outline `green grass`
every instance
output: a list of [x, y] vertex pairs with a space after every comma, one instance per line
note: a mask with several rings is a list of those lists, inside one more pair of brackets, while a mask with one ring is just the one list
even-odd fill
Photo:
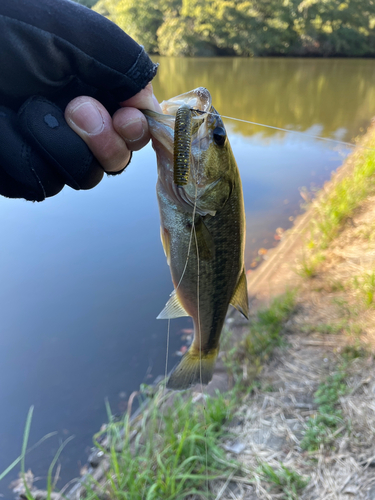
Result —
[[[201, 498], [208, 498], [210, 494], [206, 482], [218, 477], [224, 480], [232, 474], [241, 470], [240, 465], [232, 460], [228, 460], [224, 451], [219, 444], [221, 439], [229, 435], [226, 425], [233, 416], [235, 401], [231, 394], [218, 394], [214, 397], [207, 397], [203, 403], [194, 403], [191, 396], [186, 399], [176, 394], [170, 407], [163, 410], [162, 407], [169, 396], [162, 396], [162, 388], [149, 403], [142, 413], [141, 419], [132, 424], [127, 415], [119, 422], [112, 417], [108, 404], [109, 423], [106, 429], [94, 436], [94, 445], [107, 456], [110, 464], [105, 483], [101, 485], [89, 476], [85, 484], [87, 500], [101, 500], [104, 496], [112, 499], [131, 500], [182, 500], [194, 494]], [[11, 466], [21, 463], [21, 477], [25, 477], [25, 462], [33, 409], [31, 408], [27, 417], [21, 455]], [[67, 440], [60, 447], [50, 465], [47, 476], [46, 499], [50, 500], [55, 486], [53, 482], [53, 471]], [[33, 491], [24, 481], [26, 500], [34, 500]], [[105, 449], [99, 441], [105, 432], [107, 443]], [[2, 476], [9, 472], [9, 467]], [[135, 438], [133, 432], [137, 430]]]
[[262, 365], [268, 358], [275, 347], [281, 345], [282, 341], [281, 333], [284, 325], [291, 315], [295, 307], [296, 291], [288, 291], [288, 292], [274, 299], [269, 308], [259, 311], [254, 319], [250, 321], [249, 330], [240, 343], [230, 348], [230, 339], [226, 338], [224, 342], [224, 351], [223, 360], [230, 374], [233, 376], [236, 388], [240, 392], [246, 387], [249, 391], [253, 386], [254, 380], [260, 372]]
[[317, 413], [307, 421], [307, 426], [303, 440], [301, 442], [301, 447], [308, 451], [316, 451], [322, 446], [327, 446], [331, 444], [334, 438], [335, 433], [343, 423], [343, 418], [342, 413], [338, 406], [340, 397], [346, 394], [347, 388], [345, 381], [347, 377], [347, 362], [350, 358], [344, 358], [344, 361], [332, 375], [328, 376], [326, 380], [320, 384], [314, 395], [314, 401], [318, 406]]
[[310, 279], [316, 276], [319, 265], [325, 260], [325, 256], [320, 252], [309, 256], [308, 257], [304, 256], [301, 261], [298, 268], [297, 272], [301, 277]]
[[347, 325], [347, 321], [341, 320], [336, 323], [327, 323], [309, 324], [301, 326], [301, 331], [305, 333], [318, 333], [326, 335], [336, 335], [344, 331]]
[[295, 471], [290, 469], [283, 465], [279, 469], [275, 469], [266, 463], [262, 463], [260, 469], [260, 473], [263, 478], [274, 485], [282, 492], [282, 496], [277, 495], [284, 500], [298, 500], [299, 496], [299, 491], [304, 488], [305, 488], [309, 481], [309, 479], [300, 475], [300, 474]]
[[353, 277], [353, 288], [357, 290], [359, 295], [362, 299], [366, 307], [372, 306], [374, 304], [375, 292], [375, 272], [368, 272], [358, 276]]
[[302, 259], [298, 273], [305, 278], [312, 278], [316, 275], [320, 263], [324, 258], [324, 252], [339, 233], [345, 222], [349, 220], [364, 199], [374, 192], [375, 186], [375, 132], [373, 131], [353, 154], [352, 161], [354, 165], [350, 174], [334, 184], [327, 194], [323, 195], [315, 204], [315, 213], [311, 222], [309, 238], [306, 243], [306, 254]]
[[[131, 500], [182, 500], [193, 494], [206, 499], [210, 496], [207, 485], [208, 481], [219, 477], [224, 480], [234, 473], [242, 471], [240, 465], [234, 461], [228, 460], [220, 443], [229, 435], [226, 424], [230, 422], [245, 384], [250, 390], [253, 382], [248, 379], [243, 384], [239, 383], [230, 393], [224, 394], [217, 393], [214, 397], [207, 397], [203, 403], [193, 403], [192, 398], [175, 394], [173, 405], [167, 409], [162, 409], [168, 396], [162, 396], [161, 390], [150, 395], [144, 387], [141, 392], [151, 399], [138, 420], [131, 424], [128, 414], [120, 421], [115, 421], [108, 406], [109, 423], [106, 429], [94, 436], [94, 443], [108, 458], [110, 465], [106, 477], [105, 486], [98, 484], [91, 476], [85, 485], [87, 500], [100, 500], [104, 495], [112, 499]], [[242, 364], [246, 362], [250, 373], [254, 364], [256, 373], [275, 347], [281, 344], [281, 333], [283, 326], [294, 310], [295, 304], [295, 292], [289, 292], [274, 300], [269, 308], [258, 312], [256, 319], [252, 322], [248, 333], [238, 347], [229, 354], [227, 359], [234, 363], [240, 359]], [[32, 410], [27, 420], [21, 457], [11, 465], [14, 466], [21, 461], [21, 470], [24, 475], [26, 451], [32, 416]], [[289, 477], [286, 469], [280, 469], [282, 473], [280, 480], [285, 490], [293, 493], [298, 481], [293, 479], [293, 474]], [[46, 488], [49, 500], [54, 487], [52, 476], [59, 456], [66, 442], [60, 448], [49, 469]], [[26, 487], [26, 500], [34, 500], [32, 492]], [[108, 444], [105, 449], [101, 442], [105, 432]], [[137, 432], [133, 440], [134, 428]]]
[[[326, 249], [329, 244], [337, 235], [343, 222], [347, 219], [365, 198], [374, 190], [375, 184], [374, 178], [375, 170], [375, 149], [358, 149], [354, 154], [354, 168], [350, 175], [335, 184], [330, 192], [320, 200], [316, 207], [317, 214], [313, 221], [313, 239], [315, 248]], [[372, 136], [363, 144], [364, 148], [375, 148], [375, 138]]]
[[[161, 411], [157, 396], [143, 412], [138, 433], [134, 441], [130, 439], [132, 428], [127, 417], [120, 423], [111, 422], [106, 430], [110, 443], [109, 448], [110, 468], [107, 474], [106, 493], [110, 498], [129, 500], [184, 499], [189, 495], [195, 494], [203, 498], [207, 497], [207, 481], [216, 477], [228, 477], [231, 472], [241, 469], [238, 464], [227, 459], [225, 453], [218, 443], [228, 432], [225, 425], [232, 418], [234, 406], [232, 397], [228, 395], [216, 394], [216, 397], [206, 399], [204, 405], [193, 403], [191, 396], [186, 400], [177, 394], [172, 407], [165, 412]], [[100, 492], [103, 488], [90, 481], [88, 499], [96, 500], [100, 498]], [[95, 445], [104, 452], [109, 453], [96, 440]]]

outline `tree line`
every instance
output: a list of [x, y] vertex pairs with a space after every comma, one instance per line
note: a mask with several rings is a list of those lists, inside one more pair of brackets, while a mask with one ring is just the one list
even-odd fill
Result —
[[[219, 56], [223, 55], [242, 56], [342, 56], [366, 57], [375, 55], [375, 0], [190, 0], [99, 0], [92, 8], [111, 19], [142, 45], [149, 53], [170, 56]], [[79, 0], [83, 3], [91, 0]]]

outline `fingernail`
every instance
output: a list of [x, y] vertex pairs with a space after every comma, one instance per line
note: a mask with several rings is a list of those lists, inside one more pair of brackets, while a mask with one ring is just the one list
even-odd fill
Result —
[[121, 134], [124, 138], [126, 141], [130, 141], [132, 142], [138, 140], [140, 140], [143, 136], [145, 132], [143, 124], [141, 120], [132, 120], [134, 121], [127, 122], [126, 125], [122, 126], [121, 129]]
[[70, 120], [79, 128], [84, 132], [88, 134], [95, 135], [102, 131], [104, 127], [104, 120], [97, 107], [91, 103], [87, 102], [84, 102], [71, 110], [70, 115]]

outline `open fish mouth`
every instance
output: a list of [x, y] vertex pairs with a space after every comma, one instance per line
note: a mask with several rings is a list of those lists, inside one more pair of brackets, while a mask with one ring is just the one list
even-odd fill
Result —
[[164, 114], [175, 116], [179, 108], [183, 105], [188, 106], [190, 109], [199, 111], [201, 113], [209, 112], [212, 105], [212, 101], [210, 93], [205, 87], [200, 87], [191, 91], [174, 97], [168, 100], [161, 103], [161, 107]]
[[201, 215], [215, 215], [215, 211], [201, 205], [200, 200], [213, 182], [207, 179], [205, 167], [207, 163], [208, 148], [212, 147], [214, 130], [224, 130], [224, 125], [220, 116], [212, 105], [211, 94], [207, 89], [200, 87], [191, 91], [172, 98], [161, 103], [163, 114], [147, 110], [143, 111], [148, 121], [154, 148], [158, 157], [158, 166], [162, 165], [163, 172], [159, 172], [159, 178], [171, 196], [182, 204], [189, 211], [195, 210]]
[[168, 151], [173, 155], [174, 145], [174, 136], [176, 117], [178, 111], [182, 106], [191, 110], [192, 128], [192, 135], [191, 142], [192, 148], [197, 147], [201, 150], [207, 149], [208, 143], [204, 145], [204, 140], [208, 134], [208, 129], [207, 127], [211, 113], [217, 113], [212, 106], [212, 101], [210, 92], [205, 87], [200, 87], [189, 92], [174, 97], [161, 103], [163, 114], [148, 110], [142, 110], [148, 121], [153, 139], [157, 141]]

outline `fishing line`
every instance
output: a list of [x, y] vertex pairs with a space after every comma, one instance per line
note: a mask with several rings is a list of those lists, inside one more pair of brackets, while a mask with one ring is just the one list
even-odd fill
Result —
[[[197, 181], [196, 179], [195, 188], [194, 203], [192, 217], [192, 225], [189, 240], [186, 259], [182, 273], [178, 283], [175, 289], [176, 293], [181, 284], [183, 278], [185, 274], [189, 260], [191, 250], [193, 234], [195, 234], [195, 220], [197, 201]], [[167, 367], [168, 367], [169, 346], [170, 342], [170, 319], [168, 319], [167, 340], [166, 356], [165, 365], [165, 383], [163, 388], [162, 397], [163, 398], [165, 394], [168, 371]], [[161, 429], [162, 417], [159, 423], [159, 434]], [[190, 145], [189, 143], [189, 157], [190, 155]], [[190, 136], [191, 134], [191, 126], [190, 128]], [[198, 162], [199, 165], [199, 159]], [[196, 177], [197, 180], [197, 174]]]
[[[170, 333], [170, 318], [168, 318], [167, 337], [166, 351], [165, 368], [165, 374], [164, 379], [165, 383], [163, 387], [162, 396], [162, 402], [163, 400], [165, 395], [166, 387], [166, 383], [168, 372], [168, 361], [169, 353]], [[158, 435], [161, 431], [162, 420], [162, 414], [159, 423]]]
[[[219, 115], [223, 118], [226, 118], [231, 120], [249, 124], [279, 131], [291, 133], [298, 134], [315, 139], [327, 142], [331, 142], [337, 144], [353, 148], [358, 147], [366, 150], [375, 151], [375, 148], [367, 147], [356, 144], [349, 142], [324, 137], [311, 134], [307, 132], [300, 131], [278, 127], [270, 125], [237, 118], [223, 115]], [[216, 114], [208, 111], [205, 113], [214, 115]]]
[[195, 194], [195, 195], [193, 211], [192, 218], [192, 225], [188, 247], [187, 256], [183, 271], [177, 286], [175, 289], [177, 291], [181, 283], [187, 268], [188, 263], [191, 249], [193, 233], [193, 230], [195, 230], [195, 220], [196, 208], [197, 194], [197, 190]]

